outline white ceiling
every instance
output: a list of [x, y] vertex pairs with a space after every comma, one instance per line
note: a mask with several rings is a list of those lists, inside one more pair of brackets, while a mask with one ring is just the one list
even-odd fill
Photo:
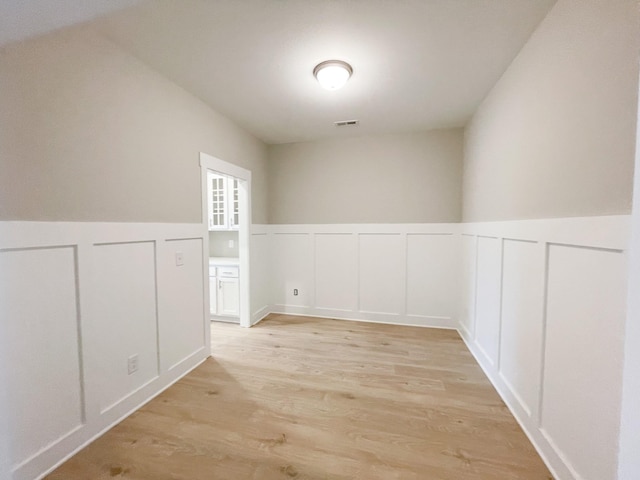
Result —
[[[338, 136], [415, 131], [464, 125], [556, 0], [152, 0], [96, 20], [93, 26], [131, 53], [267, 143], [286, 143]], [[51, 30], [51, 17], [71, 24], [104, 13], [105, 9], [126, 6], [137, 0], [0, 0], [1, 39], [23, 35], [29, 25]], [[328, 59], [343, 59], [353, 66], [354, 74], [344, 89], [331, 92], [322, 89], [311, 74], [315, 64]], [[334, 121], [360, 119], [360, 126], [335, 128]], [[14, 14], [16, 24], [5, 32], [7, 14]]]

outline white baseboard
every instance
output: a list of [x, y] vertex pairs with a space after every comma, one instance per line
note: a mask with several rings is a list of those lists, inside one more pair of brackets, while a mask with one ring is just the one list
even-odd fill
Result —
[[256, 311], [252, 314], [252, 319], [251, 326], [253, 326], [259, 323], [271, 313], [271, 307], [270, 305], [266, 305]]
[[268, 313], [302, 316], [314, 318], [321, 318], [346, 321], [351, 321], [392, 325], [444, 329], [449, 329], [456, 330], [452, 325], [451, 319], [441, 319], [437, 317], [421, 317], [399, 316], [378, 313], [374, 314], [363, 312], [348, 312], [336, 310], [320, 309], [313, 309], [306, 307], [278, 305], [272, 305]]

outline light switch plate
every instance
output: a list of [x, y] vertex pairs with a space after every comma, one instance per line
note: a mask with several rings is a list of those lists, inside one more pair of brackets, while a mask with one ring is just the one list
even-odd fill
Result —
[[184, 265], [184, 260], [183, 253], [181, 252], [176, 252], [175, 255], [176, 266], [180, 266]]

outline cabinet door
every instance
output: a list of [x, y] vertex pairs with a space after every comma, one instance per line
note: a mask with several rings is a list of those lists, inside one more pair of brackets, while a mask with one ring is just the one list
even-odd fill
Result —
[[209, 290], [210, 304], [210, 315], [217, 315], [217, 289], [218, 291], [217, 278], [214, 276], [210, 276], [210, 286]]
[[221, 230], [228, 229], [227, 185], [226, 178], [209, 172], [207, 176], [208, 184], [209, 214], [208, 213], [209, 223], [209, 230]]
[[239, 283], [238, 278], [228, 278], [218, 277], [218, 315], [235, 316], [239, 316]]

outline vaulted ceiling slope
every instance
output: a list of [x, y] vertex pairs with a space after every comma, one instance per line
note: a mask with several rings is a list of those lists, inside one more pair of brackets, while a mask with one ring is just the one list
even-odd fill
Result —
[[[98, 19], [91, 26], [145, 63], [267, 143], [273, 144], [306, 141], [338, 136], [419, 131], [465, 125], [482, 100], [497, 81], [555, 2], [548, 0], [152, 0]], [[99, 13], [106, 3], [120, 7], [136, 0], [3, 0], [1, 14], [24, 5], [20, 21], [40, 20], [53, 12], [53, 5], [60, 5], [70, 21], [73, 4], [80, 11]], [[336, 91], [322, 90], [311, 73], [315, 65], [326, 59], [343, 59], [353, 65], [354, 75], [343, 89]], [[337, 128], [333, 122], [354, 119], [360, 120], [360, 126]], [[36, 12], [35, 5], [42, 5], [45, 10]]]
[[50, 32], [60, 28], [91, 20], [103, 15], [138, 4], [141, 0], [0, 0], [0, 46], [26, 39], [30, 37]]

